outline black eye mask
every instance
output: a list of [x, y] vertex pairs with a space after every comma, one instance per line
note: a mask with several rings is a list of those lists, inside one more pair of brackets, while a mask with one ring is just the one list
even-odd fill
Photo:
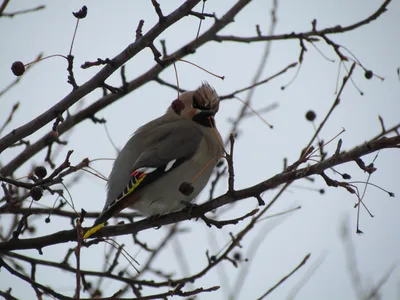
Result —
[[206, 127], [215, 127], [215, 122], [213, 117], [215, 113], [214, 111], [210, 110], [205, 110], [196, 114], [192, 119], [195, 122]]

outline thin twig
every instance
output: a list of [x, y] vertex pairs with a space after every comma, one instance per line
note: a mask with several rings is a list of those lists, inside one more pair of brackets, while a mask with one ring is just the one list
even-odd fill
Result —
[[0, 8], [0, 17], [2, 16], [6, 17], [10, 17], [11, 18], [17, 15], [26, 14], [26, 13], [35, 12], [41, 10], [45, 8], [45, 5], [40, 5], [36, 7], [26, 9], [9, 13], [4, 13], [3, 11], [5, 7], [3, 8], [4, 3], [8, 3], [9, 1], [10, 0], [5, 0]]
[[302, 267], [306, 264], [311, 254], [310, 253], [306, 255], [297, 267], [293, 269], [290, 273], [285, 276], [276, 284], [272, 287], [260, 297], [259, 296], [258, 300], [264, 299], [267, 296], [273, 291], [280, 285], [283, 283], [296, 272]]

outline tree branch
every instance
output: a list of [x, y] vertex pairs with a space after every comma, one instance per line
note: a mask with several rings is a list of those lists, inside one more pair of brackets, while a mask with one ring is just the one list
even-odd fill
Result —
[[[210, 41], [216, 34], [230, 23], [234, 18], [251, 0], [240, 0], [220, 19], [194, 41], [190, 42], [163, 60], [164, 67], [171, 65], [176, 60], [194, 52], [196, 49]], [[58, 131], [59, 135], [63, 134], [84, 120], [90, 118], [98, 112], [119, 99], [126, 94], [111, 94], [103, 97], [78, 113], [69, 117], [59, 126]], [[51, 131], [21, 153], [1, 169], [0, 172], [3, 176], [11, 175], [13, 172], [37, 153], [50, 144], [53, 140]], [[61, 101], [77, 101], [89, 92], [87, 89], [96, 83], [97, 78], [102, 79], [101, 84], [104, 82], [104, 77], [110, 72], [109, 69], [116, 70], [114, 67], [107, 65], [94, 77], [69, 95]], [[152, 80], [156, 79], [163, 69], [158, 63], [149, 70], [140, 76], [126, 84], [124, 88], [125, 93], [129, 93]], [[5, 141], [16, 140], [13, 136], [13, 132], [0, 140], [0, 153], [5, 149], [1, 143], [7, 138]], [[124, 52], [131, 52], [130, 47], [137, 44], [135, 42], [115, 58], [112, 61], [124, 56]], [[27, 135], [32, 133], [25, 125], [20, 128], [30, 131]], [[140, 43], [140, 51], [147, 46]], [[145, 37], [149, 35], [158, 25], [156, 25]], [[161, 24], [164, 26], [170, 22], [166, 21]], [[189, 2], [194, 1], [186, 1], [185, 6]], [[168, 21], [171, 15], [166, 17]], [[182, 10], [183, 6], [176, 11]], [[87, 92], [86, 94], [77, 94]], [[75, 99], [78, 95], [79, 99]], [[20, 134], [21, 138], [24, 136]], [[52, 120], [51, 118], [47, 123]]]
[[[349, 151], [334, 155], [323, 161], [304, 168], [287, 172], [283, 172], [253, 186], [225, 194], [213, 200], [198, 206], [192, 208], [190, 212], [184, 210], [161, 216], [156, 219], [147, 219], [136, 222], [132, 224], [104, 227], [92, 236], [96, 237], [115, 236], [127, 234], [135, 234], [144, 230], [195, 218], [200, 218], [206, 213], [229, 203], [256, 196], [268, 190], [275, 188], [279, 185], [303, 178], [313, 175], [320, 174], [327, 169], [356, 159], [360, 157], [377, 151], [383, 149], [397, 147], [400, 145], [400, 136], [385, 138], [366, 143]], [[74, 229], [62, 231], [49, 235], [41, 237], [28, 239], [15, 239], [5, 242], [0, 243], [0, 252], [21, 249], [36, 249], [40, 250], [44, 247], [76, 240], [76, 232]]]
[[0, 139], [0, 153], [17, 141], [33, 133], [54, 119], [82, 98], [103, 84], [106, 79], [113, 74], [116, 70], [146, 47], [170, 26], [182, 18], [185, 17], [200, 0], [187, 0], [185, 3], [165, 18], [162, 23], [157, 23], [151, 30], [138, 40], [131, 44], [117, 56], [112, 59], [113, 63], [105, 66], [93, 77], [84, 84], [73, 91], [48, 110], [43, 113], [35, 119], [16, 129], [12, 130], [13, 131]]
[[314, 27], [311, 31], [299, 33], [295, 33], [293, 32], [289, 34], [271, 35], [266, 36], [260, 35], [255, 36], [251, 37], [241, 37], [229, 35], [219, 35], [215, 37], [215, 41], [221, 42], [225, 41], [240, 42], [248, 43], [252, 42], [265, 41], [279, 40], [298, 39], [304, 39], [306, 40], [315, 39], [314, 37], [318, 36], [322, 36], [328, 34], [336, 34], [348, 32], [368, 24], [375, 20], [387, 11], [387, 6], [390, 4], [391, 0], [386, 0], [373, 14], [358, 22], [351, 25], [345, 26], [338, 25], [333, 27], [329, 27], [321, 30], [315, 30]]

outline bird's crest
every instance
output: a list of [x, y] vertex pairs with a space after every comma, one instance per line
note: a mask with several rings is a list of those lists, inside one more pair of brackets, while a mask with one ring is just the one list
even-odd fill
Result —
[[217, 93], [214, 88], [210, 86], [207, 82], [203, 82], [201, 86], [197, 88], [196, 92], [195, 90], [195, 95], [199, 97], [196, 97], [202, 102], [201, 107], [208, 109], [214, 110], [216, 113], [219, 109], [219, 97]]

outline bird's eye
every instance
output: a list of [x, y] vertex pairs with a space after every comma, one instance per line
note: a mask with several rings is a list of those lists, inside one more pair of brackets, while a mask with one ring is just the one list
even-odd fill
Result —
[[195, 96], [193, 96], [192, 105], [192, 107], [196, 109], [200, 109], [200, 105], [199, 105]]

